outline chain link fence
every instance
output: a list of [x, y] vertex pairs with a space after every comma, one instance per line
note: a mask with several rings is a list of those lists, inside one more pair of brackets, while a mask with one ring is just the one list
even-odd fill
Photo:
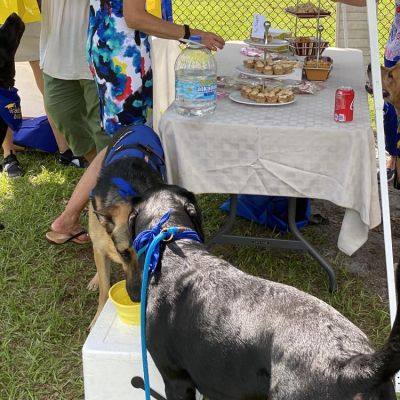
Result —
[[380, 0], [378, 4], [378, 23], [379, 43], [382, 56], [383, 54], [384, 48], [389, 35], [390, 29], [394, 18], [395, 10], [395, 2], [391, 0]]
[[[178, 23], [185, 23], [193, 27], [200, 29], [213, 31], [221, 35], [226, 40], [241, 40], [249, 38], [252, 23], [253, 15], [258, 13], [266, 16], [273, 26], [289, 30], [298, 36], [316, 36], [317, 19], [298, 19], [296, 28], [296, 18], [286, 13], [285, 8], [296, 5], [296, 0], [272, 0], [268, 1], [262, 0], [247, 0], [243, 1], [227, 0], [173, 0], [174, 14], [174, 20]], [[383, 51], [394, 15], [394, 0], [380, 0], [378, 7], [378, 26], [380, 46]], [[331, 46], [335, 46], [336, 28], [336, 3], [330, 0], [320, 0], [319, 7], [331, 12], [330, 16], [319, 20], [324, 28], [322, 37], [329, 42]], [[309, 0], [297, 0], [302, 3]], [[318, 5], [318, 0], [314, 0], [314, 4]]]

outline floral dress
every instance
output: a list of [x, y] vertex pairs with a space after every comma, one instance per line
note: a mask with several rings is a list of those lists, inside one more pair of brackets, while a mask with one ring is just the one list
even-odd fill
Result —
[[122, 126], [133, 124], [137, 125], [144, 124], [152, 126], [152, 72], [150, 54], [150, 44], [147, 34], [128, 28], [123, 15], [123, 0], [90, 0], [90, 9], [87, 47], [89, 64], [97, 85], [100, 101], [102, 124], [106, 132], [111, 135]]

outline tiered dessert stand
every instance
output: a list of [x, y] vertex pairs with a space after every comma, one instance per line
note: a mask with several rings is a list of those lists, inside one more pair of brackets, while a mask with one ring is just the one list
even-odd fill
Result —
[[[316, 7], [316, 11], [310, 12], [303, 12], [297, 8], [302, 5], [297, 0], [295, 9], [285, 8], [287, 13], [295, 17], [294, 41], [289, 40], [289, 46], [294, 55], [301, 56], [308, 56], [315, 55], [319, 57], [324, 48], [329, 44], [321, 39], [321, 35], [324, 28], [323, 28], [321, 19], [330, 16], [330, 12], [326, 11], [321, 8], [321, 0], [318, 0], [318, 3]], [[315, 40], [311, 40], [307, 42], [296, 41], [296, 38], [302, 39], [298, 32], [304, 29], [315, 29], [316, 31]], [[315, 24], [310, 22], [311, 18], [315, 20]]]

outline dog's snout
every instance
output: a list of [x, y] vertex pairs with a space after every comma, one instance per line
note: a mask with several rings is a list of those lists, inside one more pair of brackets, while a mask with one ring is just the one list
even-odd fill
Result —
[[126, 286], [127, 292], [130, 298], [133, 302], [140, 302], [140, 300], [141, 282], [133, 277], [128, 278], [127, 276]]

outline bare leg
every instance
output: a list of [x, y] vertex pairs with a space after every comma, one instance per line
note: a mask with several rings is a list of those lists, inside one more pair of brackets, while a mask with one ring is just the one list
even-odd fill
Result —
[[4, 159], [2, 167], [4, 172], [6, 173], [9, 178], [15, 178], [23, 175], [23, 172], [19, 163], [15, 155], [15, 147], [13, 141], [13, 134], [11, 129], [7, 128], [6, 136], [5, 136], [3, 144]]
[[[46, 111], [47, 116], [50, 125], [54, 134], [55, 139], [58, 146], [59, 152], [62, 153], [66, 151], [69, 147], [66, 141], [64, 136], [60, 133], [58, 129], [55, 125], [47, 110]], [[44, 88], [43, 75], [41, 68], [40, 70], [39, 61], [30, 61], [30, 65], [33, 72], [36, 83], [38, 88], [43, 96], [44, 92]]]
[[5, 138], [3, 142], [3, 146], [4, 158], [5, 158], [11, 154], [11, 152], [12, 150], [15, 155], [15, 148], [14, 148], [12, 132], [10, 128], [8, 128], [7, 131]]
[[51, 226], [52, 232], [71, 234], [77, 233], [81, 230], [79, 220], [82, 211], [89, 199], [90, 192], [94, 187], [96, 183], [106, 151], [106, 147], [95, 157], [80, 179], [73, 192], [64, 210], [54, 221]]

